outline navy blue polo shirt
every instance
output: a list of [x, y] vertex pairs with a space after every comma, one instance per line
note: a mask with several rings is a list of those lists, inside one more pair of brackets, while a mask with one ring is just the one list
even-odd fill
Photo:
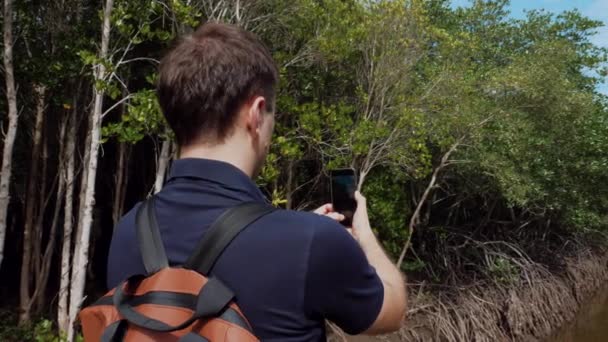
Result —
[[[342, 226], [328, 218], [311, 213], [282, 210], [278, 210], [258, 220], [238, 236], [220, 257], [212, 272], [236, 293], [237, 303], [251, 324], [256, 335], [263, 341], [325, 341], [325, 319], [333, 321], [349, 334], [358, 334], [368, 329], [378, 316], [383, 302], [383, 285], [358, 244]], [[174, 162], [166, 185], [156, 198], [156, 214], [167, 255], [172, 265], [183, 264], [213, 221], [225, 210], [245, 201], [266, 201], [264, 196], [248, 176], [239, 169], [227, 163], [203, 159], [182, 159]], [[135, 231], [135, 213], [139, 204], [121, 219], [115, 231], [110, 248], [108, 267], [108, 287], [113, 288], [132, 275], [146, 273], [138, 249]]]

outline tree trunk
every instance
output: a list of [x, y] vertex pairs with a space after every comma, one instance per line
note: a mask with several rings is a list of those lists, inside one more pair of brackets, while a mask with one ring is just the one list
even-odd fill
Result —
[[[371, 156], [367, 156], [362, 164], [359, 174], [358, 179], [357, 189], [358, 191], [362, 191], [363, 186], [366, 180], [367, 176], [371, 170], [373, 166], [373, 164], [370, 160]], [[355, 169], [355, 163], [353, 162], [352, 168]]]
[[68, 302], [71, 265], [70, 263], [73, 225], [73, 204], [74, 182], [75, 156], [76, 124], [75, 110], [69, 124], [69, 129], [67, 134], [66, 151], [66, 165], [64, 169], [66, 190], [65, 192], [64, 213], [63, 240], [61, 262], [60, 285], [58, 307], [58, 324], [60, 332], [67, 334], [69, 330]]
[[427, 199], [431, 192], [435, 187], [438, 177], [440, 171], [448, 165], [450, 156], [460, 145], [462, 139], [452, 145], [450, 149], [446, 152], [442, 158], [440, 163], [434, 171], [432, 175], [431, 179], [422, 196], [418, 202], [418, 204], [410, 220], [408, 225], [409, 231], [408, 237], [405, 243], [397, 263], [397, 267], [400, 268], [405, 257], [406, 253], [409, 248], [412, 236], [416, 225], [419, 221], [419, 217], [422, 209]]
[[113, 219], [114, 227], [116, 226], [122, 215], [124, 206], [124, 201], [126, 193], [126, 187], [128, 179], [127, 174], [128, 164], [127, 162], [129, 151], [128, 152], [129, 147], [127, 143], [121, 142], [118, 149], [119, 149], [117, 165], [116, 169], [114, 198], [113, 203]]
[[[43, 224], [44, 218], [51, 194], [53, 190], [47, 191], [48, 148], [48, 135], [45, 131], [45, 127], [43, 122], [42, 131], [42, 139], [41, 143], [42, 151], [42, 156], [41, 161], [42, 163], [38, 177], [40, 180], [38, 183], [37, 193], [38, 201], [35, 218], [35, 222], [33, 226], [32, 237], [32, 255], [34, 276], [33, 288], [35, 288], [40, 280], [41, 273], [37, 271], [40, 270], [42, 261], [41, 254], [43, 235]], [[44, 115], [44, 101], [41, 101], [38, 105], [37, 111], [40, 112]], [[57, 178], [56, 176], [52, 189], [56, 184]], [[33, 295], [31, 299], [33, 305], [35, 300]], [[34, 307], [34, 313], [36, 310]]]
[[[30, 173], [28, 179], [26, 198], [25, 220], [23, 240], [23, 245], [21, 269], [20, 280], [20, 306], [19, 325], [30, 322], [31, 298], [31, 292], [30, 294], [32, 270], [36, 268], [32, 264], [32, 257], [36, 236], [35, 228], [34, 226], [37, 222], [37, 208], [39, 194], [38, 179], [39, 162], [41, 158], [40, 151], [43, 133], [44, 115], [44, 99], [46, 90], [44, 86], [34, 86], [37, 102], [35, 123], [33, 137], [32, 152], [30, 162]], [[41, 216], [43, 211], [42, 208], [38, 208]]]
[[[89, 164], [91, 152], [89, 148], [92, 140], [92, 134], [87, 134], [85, 140], [85, 145], [84, 156], [76, 174], [80, 177], [80, 182], [78, 190], [78, 207], [75, 222], [76, 231], [75, 232], [74, 241], [81, 241], [82, 230], [80, 227], [81, 222], [80, 222], [82, 213], [84, 212], [85, 202], [84, 197], [85, 199], [86, 186], [88, 178], [89, 169], [87, 167]], [[92, 115], [90, 115], [85, 130], [90, 131], [94, 125], [94, 119]], [[72, 258], [76, 259], [75, 249], [78, 247], [75, 245], [73, 250]], [[70, 269], [72, 269], [74, 262], [70, 261]]]
[[[89, 240], [91, 229], [95, 190], [95, 183], [100, 142], [101, 121], [101, 117], [103, 106], [103, 98], [104, 94], [102, 89], [95, 89], [95, 97], [92, 118], [93, 125], [90, 128], [91, 142], [88, 147], [89, 151], [89, 160], [86, 166], [87, 174], [87, 179], [84, 191], [84, 197], [80, 200], [84, 202], [83, 209], [79, 216], [79, 224], [78, 228], [79, 232], [75, 247], [71, 281], [69, 315], [68, 342], [74, 341], [74, 332], [72, 328], [83, 299], [87, 266], [88, 260]], [[106, 0], [104, 9], [101, 44], [99, 56], [100, 59], [105, 59], [108, 54], [111, 26], [111, 15], [113, 8], [113, 0]], [[106, 73], [105, 67], [101, 62], [96, 66], [95, 75], [96, 82], [105, 79]]]
[[362, 191], [363, 186], [367, 178], [368, 172], [369, 171], [361, 171], [359, 175], [357, 187], [357, 191]]
[[241, 25], [242, 16], [241, 15], [241, 7], [240, 0], [236, 0], [235, 3], [235, 9], [236, 23], [239, 25]]
[[4, 140], [2, 164], [0, 178], [0, 264], [1, 266], [4, 254], [4, 242], [6, 235], [8, 206], [10, 201], [10, 190], [9, 186], [11, 180], [13, 148], [17, 130], [18, 120], [16, 93], [13, 64], [13, 38], [12, 27], [13, 19], [12, 0], [4, 0], [3, 27], [4, 51], [3, 59], [6, 88], [6, 94], [8, 105], [8, 126]]
[[161, 154], [158, 159], [157, 168], [156, 178], [155, 182], [154, 193], [160, 192], [163, 187], [166, 173], [169, 162], [170, 157], [171, 145], [171, 139], [165, 139], [162, 144]]
[[57, 241], [57, 229], [65, 189], [65, 179], [59, 179], [57, 195], [50, 232], [48, 237], [48, 241], [44, 252], [41, 256], [41, 262], [39, 270], [38, 268], [39, 280], [35, 286], [34, 294], [32, 296], [32, 300], [35, 310], [35, 314], [39, 314], [46, 303], [47, 286], [51, 268], [51, 264]]
[[[67, 127], [69, 123], [69, 117], [66, 117], [60, 125], [59, 147], [57, 176], [58, 187], [55, 196], [55, 203], [50, 231], [47, 240], [48, 241], [43, 254], [39, 256], [35, 255], [41, 262], [40, 266], [36, 269], [39, 279], [36, 283], [34, 292], [32, 298], [34, 309], [34, 313], [38, 315], [46, 302], [46, 293], [52, 259], [57, 239], [57, 228], [64, 198], [64, 193], [66, 184], [65, 169], [65, 162], [68, 157], [66, 154], [66, 147], [65, 140]], [[38, 226], [42, 228], [42, 216], [40, 216]], [[46, 202], [45, 204], [43, 208], [46, 208]]]
[[124, 206], [129, 178], [129, 159], [131, 152], [131, 146], [127, 145], [125, 149], [125, 154], [124, 158], [125, 162], [123, 170], [123, 178], [120, 195], [118, 200], [117, 208], [120, 208], [120, 213], [117, 217], [117, 222], [121, 217], [124, 212]]
[[[115, 182], [115, 187], [113, 203], [113, 211], [112, 215], [114, 228], [116, 226], [122, 215], [124, 206], [124, 201], [126, 193], [126, 188], [128, 180], [128, 155], [130, 151], [130, 145], [124, 142], [119, 142], [118, 149], [118, 158], [116, 167]], [[124, 114], [127, 110], [127, 105], [126, 101], [121, 104], [121, 112]], [[127, 85], [123, 88], [122, 95], [125, 99], [128, 95], [127, 86], [128, 88], [128, 80]]]

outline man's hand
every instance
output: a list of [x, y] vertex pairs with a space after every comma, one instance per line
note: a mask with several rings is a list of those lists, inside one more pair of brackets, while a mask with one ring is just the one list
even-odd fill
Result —
[[316, 214], [320, 215], [325, 216], [339, 222], [343, 221], [345, 219], [344, 215], [334, 211], [333, 205], [330, 203], [324, 205], [313, 211]]

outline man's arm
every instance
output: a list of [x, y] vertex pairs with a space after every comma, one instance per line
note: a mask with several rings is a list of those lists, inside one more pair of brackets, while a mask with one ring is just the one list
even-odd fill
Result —
[[405, 286], [405, 277], [398, 269], [388, 257], [374, 235], [369, 222], [366, 200], [358, 191], [355, 196], [357, 201], [357, 210], [353, 219], [353, 229], [352, 233], [359, 242], [369, 262], [375, 269], [384, 287], [384, 297], [381, 311], [376, 320], [369, 329], [364, 332], [364, 334], [371, 335], [387, 333], [398, 330], [402, 325], [404, 320], [407, 306], [407, 294]]

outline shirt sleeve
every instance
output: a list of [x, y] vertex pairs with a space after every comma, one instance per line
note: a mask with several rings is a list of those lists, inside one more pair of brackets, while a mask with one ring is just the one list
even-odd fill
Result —
[[381, 281], [375, 270], [369, 263], [360, 246], [344, 227], [333, 221], [324, 217], [319, 217], [320, 220], [315, 230], [310, 247], [305, 304], [311, 314], [316, 316], [320, 316], [333, 322], [346, 332], [352, 335], [360, 334], [368, 329], [376, 320], [382, 307], [384, 296], [384, 289]]

